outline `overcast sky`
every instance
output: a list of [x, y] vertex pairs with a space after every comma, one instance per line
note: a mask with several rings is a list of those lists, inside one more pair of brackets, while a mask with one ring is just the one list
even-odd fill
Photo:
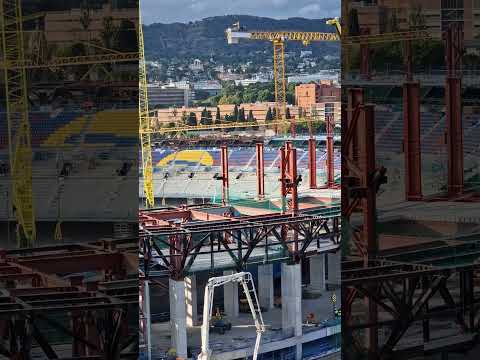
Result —
[[187, 22], [201, 19], [212, 16], [231, 15], [250, 15], [275, 18], [279, 19], [293, 17], [302, 17], [314, 19], [329, 17], [339, 16], [340, 10], [340, 0], [140, 0], [143, 24], [150, 24], [156, 22], [166, 23], [179, 22]]

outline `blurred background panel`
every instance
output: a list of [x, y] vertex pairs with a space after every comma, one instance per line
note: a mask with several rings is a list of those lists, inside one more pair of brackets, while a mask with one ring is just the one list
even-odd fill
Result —
[[342, 1], [342, 8], [342, 162], [342, 213], [349, 227], [344, 226], [342, 276], [343, 353], [346, 359], [369, 358], [453, 358], [479, 355], [475, 340], [478, 333], [478, 317], [476, 303], [478, 296], [479, 223], [480, 219], [478, 126], [480, 122], [478, 94], [478, 3], [474, 1]]

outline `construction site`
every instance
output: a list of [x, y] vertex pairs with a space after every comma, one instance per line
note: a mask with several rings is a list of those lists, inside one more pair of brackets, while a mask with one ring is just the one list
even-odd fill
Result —
[[[342, 49], [343, 63], [342, 160], [342, 213], [343, 217], [342, 306], [343, 355], [345, 359], [440, 359], [478, 359], [479, 319], [478, 315], [479, 217], [479, 148], [478, 77], [470, 59], [478, 57], [478, 44], [471, 35], [475, 20], [466, 17], [477, 6], [471, 2], [425, 2], [387, 1], [369, 4], [355, 1], [344, 1], [342, 8]], [[398, 48], [396, 59], [387, 63], [380, 61], [381, 55]], [[420, 52], [426, 48], [435, 51], [435, 55]]]
[[[138, 125], [137, 100], [138, 88], [137, 7], [118, 7], [108, 0], [97, 5], [82, 4], [79, 8], [69, 4], [55, 8], [49, 2], [2, 0], [0, 4], [1, 59], [0, 156], [0, 359], [138, 359], [138, 297], [137, 164]], [[119, 35], [134, 40], [131, 48], [116, 42]], [[130, 201], [124, 194], [132, 193]]]
[[341, 346], [340, 309], [340, 162], [339, 139], [334, 130], [340, 126], [340, 112], [322, 113], [318, 117], [327, 124], [325, 134], [314, 134], [304, 137], [291, 133], [295, 123], [315, 121], [308, 118], [286, 119], [284, 47], [288, 41], [339, 41], [334, 26], [331, 33], [249, 31], [236, 24], [226, 30], [226, 39], [233, 47], [239, 41], [270, 41], [274, 48], [276, 117], [272, 122], [262, 124], [245, 122], [190, 126], [179, 124], [169, 128], [154, 128], [155, 116], [148, 108], [146, 71], [141, 67], [141, 112], [142, 164], [139, 190], [140, 206], [140, 352], [145, 359], [320, 359], [339, 359]]

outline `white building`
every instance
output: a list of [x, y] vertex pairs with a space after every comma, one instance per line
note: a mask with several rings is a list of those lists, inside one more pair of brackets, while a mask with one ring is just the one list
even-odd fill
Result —
[[300, 56], [301, 58], [308, 57], [312, 56], [312, 51], [308, 50], [304, 51], [301, 51]]
[[193, 71], [203, 71], [204, 68], [202, 63], [201, 60], [197, 59], [195, 59], [193, 63], [188, 67]]

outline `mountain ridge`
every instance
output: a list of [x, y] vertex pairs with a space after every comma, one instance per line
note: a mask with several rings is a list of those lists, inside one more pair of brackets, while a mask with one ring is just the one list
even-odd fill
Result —
[[[265, 17], [259, 17], [247, 15], [226, 15], [224, 16], [214, 16], [187, 23], [154, 23], [144, 26], [144, 36], [146, 59], [153, 60], [179, 58], [192, 58], [207, 59], [213, 55], [232, 60], [241, 55], [244, 60], [257, 56], [262, 52], [271, 51], [271, 44], [267, 41], [242, 41], [236, 45], [228, 45], [225, 36], [225, 30], [237, 21], [249, 30], [286, 30], [307, 31], [334, 32], [334, 28], [326, 23], [326, 19], [309, 19], [298, 17], [294, 17], [286, 19], [276, 19]], [[301, 49], [311, 50], [315, 56], [339, 55], [339, 43], [312, 43], [306, 48], [298, 42], [289, 42], [286, 47], [287, 51], [297, 51]]]

